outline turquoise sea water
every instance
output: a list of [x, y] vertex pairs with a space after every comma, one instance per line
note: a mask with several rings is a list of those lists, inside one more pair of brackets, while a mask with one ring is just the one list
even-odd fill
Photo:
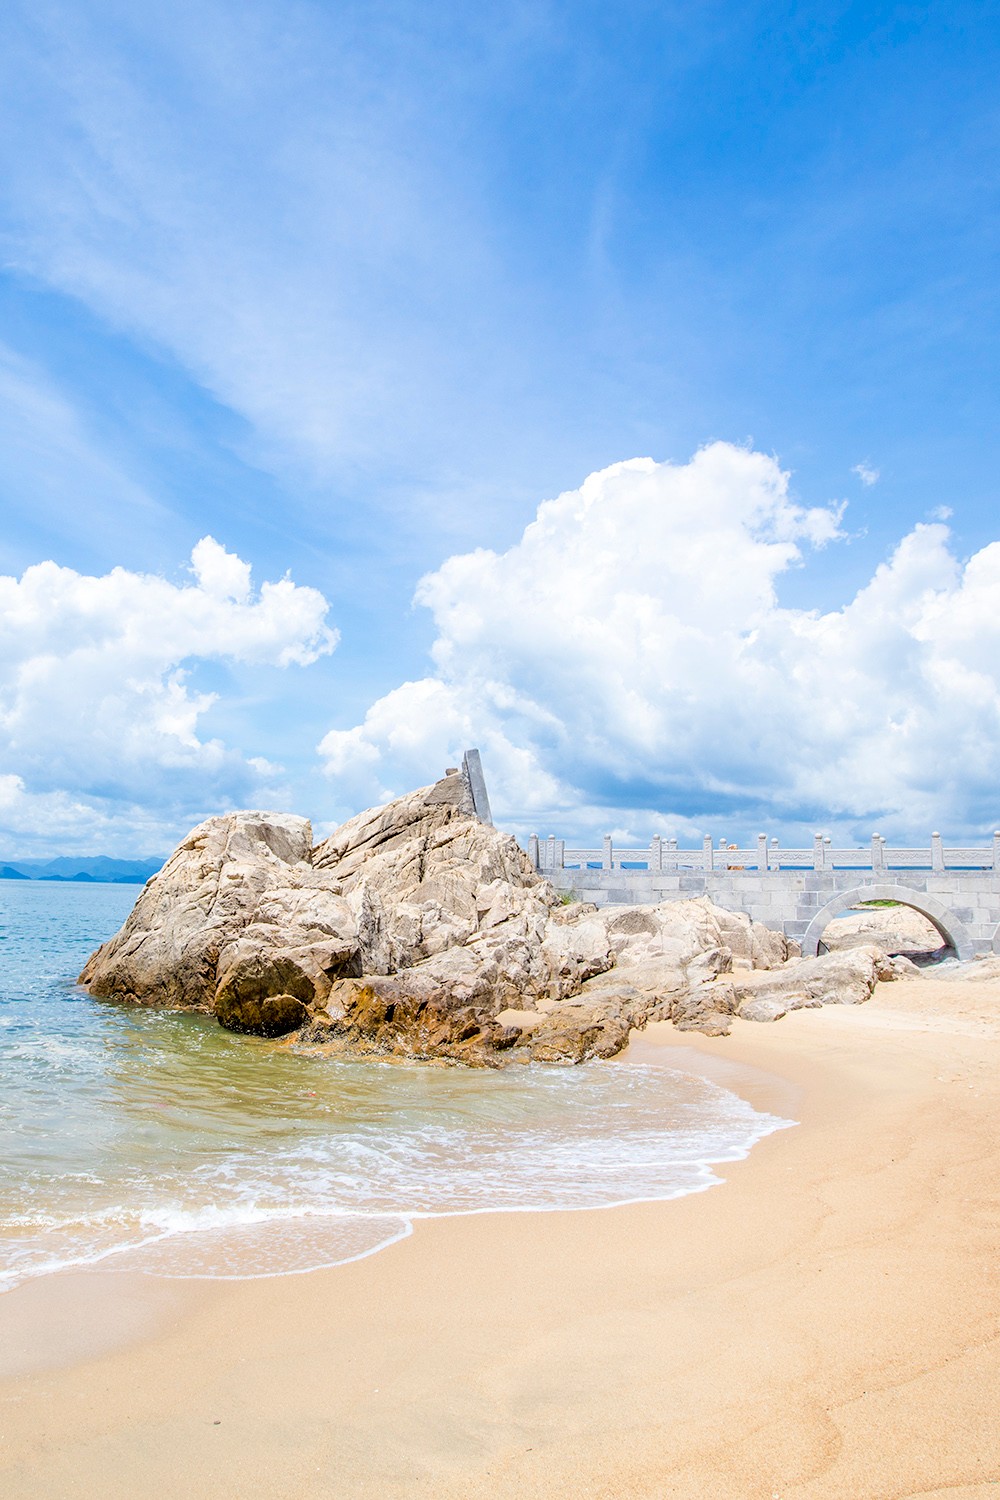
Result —
[[88, 998], [73, 982], [90, 950], [120, 927], [138, 893], [136, 887], [0, 882], [0, 1289], [65, 1266], [112, 1265], [170, 1275], [256, 1276], [300, 1271], [366, 1254], [403, 1236], [419, 1216], [494, 1210], [599, 1207], [630, 1200], [666, 1198], [713, 1184], [712, 1163], [740, 1158], [758, 1139], [785, 1124], [710, 1082], [654, 1065], [592, 1064], [580, 1068], [514, 1067], [499, 1072], [413, 1064], [338, 1061], [297, 1052], [285, 1044], [233, 1036], [205, 1017], [111, 1005]]

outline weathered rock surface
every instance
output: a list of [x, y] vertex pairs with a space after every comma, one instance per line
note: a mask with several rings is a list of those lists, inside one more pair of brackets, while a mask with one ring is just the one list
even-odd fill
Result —
[[510, 837], [476, 820], [462, 776], [456, 775], [354, 818], [314, 848], [308, 821], [287, 815], [241, 812], [207, 820], [189, 835], [144, 890], [120, 933], [90, 957], [80, 979], [95, 995], [138, 1004], [173, 1006], [212, 1012], [230, 1029], [269, 1038], [295, 1032], [301, 1042], [353, 1053], [439, 1058], [492, 1066], [511, 1059], [574, 1062], [621, 1051], [632, 1028], [656, 1017], [711, 1033], [727, 1030], [734, 1015], [770, 1020], [797, 1005], [862, 1001], [886, 966], [885, 956], [870, 948], [804, 961], [782, 935], [701, 899], [625, 909], [562, 904]]
[[207, 820], [190, 833], [160, 872], [149, 881], [121, 931], [91, 957], [79, 978], [95, 995], [142, 1004], [214, 1010], [217, 992], [228, 977], [231, 986], [261, 997], [286, 993], [312, 1001], [358, 960], [354, 913], [333, 882], [317, 880], [312, 864], [312, 835], [309, 820], [285, 815], [241, 812]]

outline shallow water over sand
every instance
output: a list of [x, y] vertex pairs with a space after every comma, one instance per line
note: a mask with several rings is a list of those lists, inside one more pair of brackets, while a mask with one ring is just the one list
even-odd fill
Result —
[[735, 1159], [783, 1123], [708, 1081], [657, 1066], [594, 1064], [579, 1068], [512, 1067], [498, 1072], [400, 1063], [350, 1062], [297, 1053], [286, 1044], [233, 1036], [205, 1017], [114, 1006], [89, 999], [72, 982], [90, 950], [118, 928], [138, 893], [136, 887], [0, 882], [0, 1288], [70, 1265], [113, 1265], [170, 1275], [256, 1276], [297, 1272], [367, 1254], [409, 1232], [412, 1219], [425, 1215], [506, 1210], [598, 1207], [636, 1199], [660, 1199], [712, 1185], [711, 1163]]

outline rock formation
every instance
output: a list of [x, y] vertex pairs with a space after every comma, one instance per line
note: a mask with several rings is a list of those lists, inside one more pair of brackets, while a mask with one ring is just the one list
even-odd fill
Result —
[[709, 1032], [725, 1031], [736, 1014], [768, 1020], [797, 1005], [866, 999], [878, 977], [890, 977], [884, 956], [872, 947], [803, 962], [782, 935], [702, 899], [598, 910], [582, 903], [564, 905], [510, 837], [476, 819], [464, 777], [452, 773], [436, 784], [352, 819], [314, 848], [309, 821], [289, 815], [242, 812], [211, 818], [194, 829], [144, 890], [122, 930], [91, 957], [79, 979], [97, 997], [212, 1012], [229, 1029], [266, 1037], [298, 1032], [299, 1041], [349, 1052], [444, 1058], [491, 1066], [510, 1060], [578, 1061], [619, 1052], [632, 1029], [655, 1017]]

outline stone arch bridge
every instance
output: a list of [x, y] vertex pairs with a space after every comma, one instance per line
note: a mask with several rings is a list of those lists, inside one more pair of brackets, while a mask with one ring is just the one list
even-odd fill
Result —
[[805, 955], [814, 955], [826, 924], [843, 910], [862, 901], [881, 899], [897, 901], [925, 914], [961, 959], [1000, 950], [1000, 832], [984, 847], [945, 847], [939, 834], [933, 834], [927, 848], [890, 848], [877, 833], [865, 849], [834, 849], [828, 840], [816, 835], [811, 848], [787, 849], [760, 834], [754, 847], [741, 848], [705, 838], [702, 849], [680, 850], [675, 841], [655, 838], [647, 849], [622, 849], [606, 837], [600, 848], [576, 848], [557, 838], [530, 838], [527, 851], [536, 868], [559, 890], [602, 905], [642, 903], [706, 896], [723, 908], [744, 913], [799, 942]]

